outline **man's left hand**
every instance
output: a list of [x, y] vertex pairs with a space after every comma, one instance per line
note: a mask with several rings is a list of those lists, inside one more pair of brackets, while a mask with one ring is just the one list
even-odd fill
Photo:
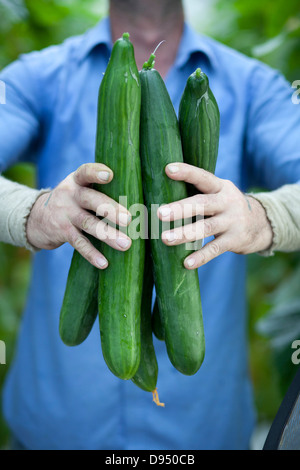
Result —
[[158, 217], [165, 222], [187, 219], [196, 216], [203, 216], [203, 218], [162, 233], [162, 239], [165, 244], [171, 246], [203, 239], [214, 235], [214, 239], [199, 250], [192, 253], [184, 260], [184, 266], [188, 269], [194, 269], [199, 267], [227, 251], [234, 252], [238, 254], [248, 254], [265, 250], [271, 246], [273, 238], [272, 229], [264, 208], [256, 199], [242, 193], [231, 181], [222, 179], [202, 169], [183, 163], [172, 163], [167, 166], [165, 171], [168, 177], [174, 180], [189, 183], [195, 186], [199, 194], [180, 201], [161, 206], [158, 211]]

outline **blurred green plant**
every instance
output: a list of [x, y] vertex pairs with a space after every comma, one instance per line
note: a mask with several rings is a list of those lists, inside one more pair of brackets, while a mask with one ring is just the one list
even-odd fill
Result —
[[103, 0], [67, 0], [0, 0], [0, 13], [1, 17], [0, 30], [0, 69], [19, 56], [19, 54], [41, 49], [50, 45], [62, 42], [67, 37], [83, 33], [87, 29], [95, 24], [103, 15], [107, 13], [107, 1]]
[[205, 27], [206, 32], [220, 41], [245, 54], [256, 58], [279, 70], [291, 81], [300, 78], [300, 5], [298, 0], [264, 0], [254, 0], [247, 2], [240, 0], [214, 0], [211, 15]]
[[272, 306], [268, 313], [259, 320], [255, 326], [257, 332], [262, 336], [269, 339], [273, 360], [279, 373], [279, 385], [281, 393], [284, 395], [295, 374], [296, 368], [291, 358], [293, 352], [292, 345], [295, 341], [300, 339], [300, 294], [299, 290], [300, 278], [300, 265], [298, 265], [293, 272], [286, 276], [269, 297]]

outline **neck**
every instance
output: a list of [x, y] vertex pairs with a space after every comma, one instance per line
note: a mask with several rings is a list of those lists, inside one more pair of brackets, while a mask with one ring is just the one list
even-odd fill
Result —
[[114, 43], [125, 31], [130, 33], [130, 37], [135, 49], [135, 57], [139, 71], [159, 43], [164, 40], [165, 42], [159, 49], [156, 55], [155, 67], [164, 78], [175, 60], [183, 30], [184, 16], [181, 0], [145, 0], [111, 0], [110, 5], [110, 14], [112, 37]]

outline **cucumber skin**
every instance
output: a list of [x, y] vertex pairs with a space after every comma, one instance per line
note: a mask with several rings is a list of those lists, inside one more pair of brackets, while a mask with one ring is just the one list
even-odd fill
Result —
[[157, 298], [156, 297], [155, 301], [152, 314], [152, 318], [151, 322], [152, 326], [152, 330], [155, 336], [158, 340], [163, 341], [165, 336], [164, 329], [161, 319], [159, 311]]
[[158, 374], [158, 366], [153, 341], [151, 318], [152, 298], [154, 279], [153, 281], [152, 262], [150, 251], [150, 244], [148, 245], [146, 254], [144, 275], [143, 290], [141, 310], [141, 358], [138, 370], [132, 380], [137, 386], [145, 391], [152, 392], [156, 389]]
[[[179, 125], [182, 143], [184, 162], [215, 174], [219, 146], [220, 124], [220, 113], [218, 105], [209, 85], [209, 80], [205, 73], [198, 74], [196, 70], [188, 79], [180, 102], [179, 111]], [[164, 340], [164, 332], [159, 313], [158, 304], [156, 300], [154, 307], [152, 318], [152, 326], [155, 336], [160, 340]], [[187, 184], [189, 196], [197, 194], [195, 187]]]
[[94, 324], [98, 314], [98, 299], [97, 301], [99, 271], [84, 258], [81, 255], [78, 251], [74, 250], [69, 271], [63, 302], [60, 314], [59, 327], [59, 333], [62, 340], [67, 346], [77, 346], [86, 340]]
[[[133, 47], [129, 39], [121, 38], [114, 45], [109, 63], [99, 89], [97, 134], [96, 145], [96, 162], [106, 164], [114, 173], [114, 177], [111, 183], [97, 187], [100, 191], [118, 202], [119, 196], [127, 196], [127, 208], [136, 203], [143, 203], [143, 196], [139, 150], [139, 137], [141, 90], [138, 71], [135, 61]], [[120, 252], [103, 243], [100, 249], [109, 262], [109, 266], [99, 274], [99, 319], [102, 353], [107, 364], [112, 373], [118, 377], [125, 380], [131, 379], [137, 371], [140, 360], [140, 315], [143, 279], [145, 248], [145, 240], [140, 238], [132, 241], [132, 245], [128, 251]]]
[[[165, 341], [169, 358], [174, 367], [182, 373], [188, 375], [196, 374], [203, 361], [205, 352], [205, 343], [199, 282], [197, 271], [184, 268], [183, 261], [190, 253], [183, 244], [171, 247], [164, 244], [161, 239], [161, 234], [164, 229], [161, 225], [158, 238], [151, 238], [151, 247], [155, 284], [159, 308], [165, 332]], [[163, 80], [158, 72], [154, 69], [143, 69], [140, 74], [142, 92], [141, 115], [141, 152], [143, 183], [149, 221], [157, 219], [156, 210], [151, 215], [151, 204], [160, 205], [183, 199], [187, 197], [186, 183], [170, 180], [165, 173], [165, 166], [170, 163], [183, 161], [180, 133], [177, 117]]]

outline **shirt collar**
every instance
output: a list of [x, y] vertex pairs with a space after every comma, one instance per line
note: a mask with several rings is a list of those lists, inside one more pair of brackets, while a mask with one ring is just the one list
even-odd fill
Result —
[[[216, 59], [212, 45], [211, 39], [194, 31], [187, 23], [184, 23], [183, 33], [174, 65], [179, 68], [185, 65], [193, 53], [200, 53], [204, 54], [212, 65], [216, 64]], [[83, 60], [97, 45], [105, 45], [110, 53], [113, 45], [112, 40], [110, 22], [109, 17], [107, 17], [102, 20], [94, 27], [89, 30], [85, 34], [79, 53], [79, 60]]]
[[90, 29], [84, 34], [82, 44], [78, 53], [79, 62], [80, 61], [86, 58], [91, 51], [97, 46], [101, 45], [105, 45], [110, 52], [112, 49], [112, 38], [111, 34], [110, 21], [108, 17], [107, 17], [102, 20], [94, 27]]
[[216, 65], [217, 60], [215, 54], [214, 50], [212, 46], [212, 40], [209, 38], [196, 32], [192, 27], [185, 23], [184, 26], [182, 38], [179, 47], [176, 60], [174, 65], [179, 68], [185, 65], [193, 54], [197, 53], [204, 54], [208, 60], [212, 65]]

